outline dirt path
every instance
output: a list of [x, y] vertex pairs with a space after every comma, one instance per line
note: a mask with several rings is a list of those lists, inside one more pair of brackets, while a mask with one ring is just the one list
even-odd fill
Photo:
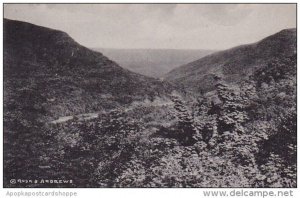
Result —
[[84, 114], [81, 114], [73, 116], [67, 116], [59, 117], [59, 119], [49, 122], [53, 124], [63, 123], [73, 119], [76, 118], [81, 121], [84, 120], [89, 120], [95, 118], [97, 118], [99, 115], [99, 113], [88, 113]]
[[[95, 113], [90, 113], [80, 114], [72, 116], [65, 116], [59, 117], [59, 119], [49, 122], [52, 124], [57, 124], [66, 122], [70, 120], [72, 120], [76, 118], [81, 121], [86, 120], [95, 119], [93, 118], [98, 118], [101, 113], [99, 112], [93, 112]], [[133, 110], [139, 106], [139, 105], [143, 105], [149, 107], [156, 107], [173, 105], [173, 103], [171, 102], [157, 102], [153, 101], [155, 102], [144, 103], [139, 104], [136, 106], [132, 106], [125, 108], [124, 107], [124, 112], [127, 112]], [[112, 111], [115, 109], [111, 110]]]

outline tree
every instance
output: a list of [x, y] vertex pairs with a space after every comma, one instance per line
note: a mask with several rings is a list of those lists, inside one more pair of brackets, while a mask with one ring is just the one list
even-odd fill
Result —
[[179, 95], [177, 95], [173, 94], [171, 99], [174, 104], [175, 114], [178, 120], [178, 128], [176, 133], [179, 140], [181, 142], [184, 144], [189, 145], [195, 143], [194, 135], [196, 134], [196, 129], [194, 125], [193, 118], [190, 112], [187, 108], [183, 102], [183, 101]]

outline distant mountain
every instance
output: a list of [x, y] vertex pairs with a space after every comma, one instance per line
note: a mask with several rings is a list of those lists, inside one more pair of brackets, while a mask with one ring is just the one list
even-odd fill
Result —
[[215, 51], [209, 50], [192, 50], [170, 49], [118, 49], [100, 48], [94, 50], [101, 52], [106, 56], [115, 61], [121, 66], [134, 72], [148, 76], [157, 78], [162, 76], [177, 67], [190, 62], [198, 59], [214, 52]]
[[171, 92], [173, 87], [166, 83], [156, 79], [137, 74], [123, 68], [100, 53], [89, 49], [78, 44], [64, 32], [34, 25], [29, 23], [5, 19], [4, 24], [4, 103], [7, 111], [19, 108], [24, 110], [24, 106], [28, 105], [28, 112], [44, 109], [44, 113], [53, 116], [60, 116], [95, 111], [108, 108], [114, 108], [119, 104], [128, 104], [135, 100], [151, 99], [157, 96], [164, 96]]
[[285, 29], [258, 42], [257, 43], [239, 46], [228, 50], [217, 52], [185, 65], [179, 67], [166, 74], [165, 79], [171, 82], [180, 84], [189, 89], [194, 91], [203, 92], [211, 91], [220, 77], [227, 82], [232, 83], [236, 83], [250, 75], [259, 68], [265, 67], [269, 63], [275, 59], [279, 59], [292, 56], [296, 54], [296, 29]]

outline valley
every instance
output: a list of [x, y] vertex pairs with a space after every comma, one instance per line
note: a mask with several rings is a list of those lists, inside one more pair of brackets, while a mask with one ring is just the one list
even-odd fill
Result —
[[[81, 45], [64, 32], [20, 21], [5, 19], [4, 24], [4, 152], [4, 187], [68, 187], [89, 188], [112, 187], [171, 187], [232, 187], [295, 188], [297, 184], [297, 149], [296, 110], [297, 64], [296, 29], [285, 29], [255, 43], [216, 52], [204, 50], [131, 50], [89, 49]], [[10, 178], [19, 178], [38, 179], [42, 178], [63, 179], [72, 179], [74, 183], [60, 184], [10, 183]]]
[[157, 78], [163, 78], [165, 74], [169, 72], [173, 69], [177, 67], [188, 63], [203, 57], [214, 52], [213, 50], [191, 50], [169, 49], [116, 49], [100, 48], [95, 50], [100, 52], [112, 60], [116, 61], [120, 65], [125, 68], [131, 71], [147, 76]]

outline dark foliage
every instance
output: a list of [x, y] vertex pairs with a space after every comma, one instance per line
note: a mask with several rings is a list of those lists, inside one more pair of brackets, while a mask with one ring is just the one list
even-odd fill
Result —
[[[92, 51], [79, 45], [63, 32], [48, 29], [21, 22], [5, 20], [4, 29], [4, 88], [4, 187], [11, 187], [296, 187], [296, 152], [297, 142], [296, 119], [296, 59], [294, 37], [294, 30], [285, 30], [258, 43], [240, 47], [209, 56], [188, 66], [198, 71], [197, 63], [205, 63], [201, 71], [208, 71], [203, 76], [204, 82], [197, 80], [197, 86], [204, 85], [202, 92], [172, 92], [173, 85], [127, 71], [97, 52]], [[74, 183], [58, 184], [10, 183], [10, 179], [72, 179]], [[208, 65], [221, 63], [222, 75], [209, 72]], [[88, 112], [96, 116], [89, 117]], [[247, 69], [253, 69], [249, 74]], [[210, 88], [205, 87], [210, 84]]]

